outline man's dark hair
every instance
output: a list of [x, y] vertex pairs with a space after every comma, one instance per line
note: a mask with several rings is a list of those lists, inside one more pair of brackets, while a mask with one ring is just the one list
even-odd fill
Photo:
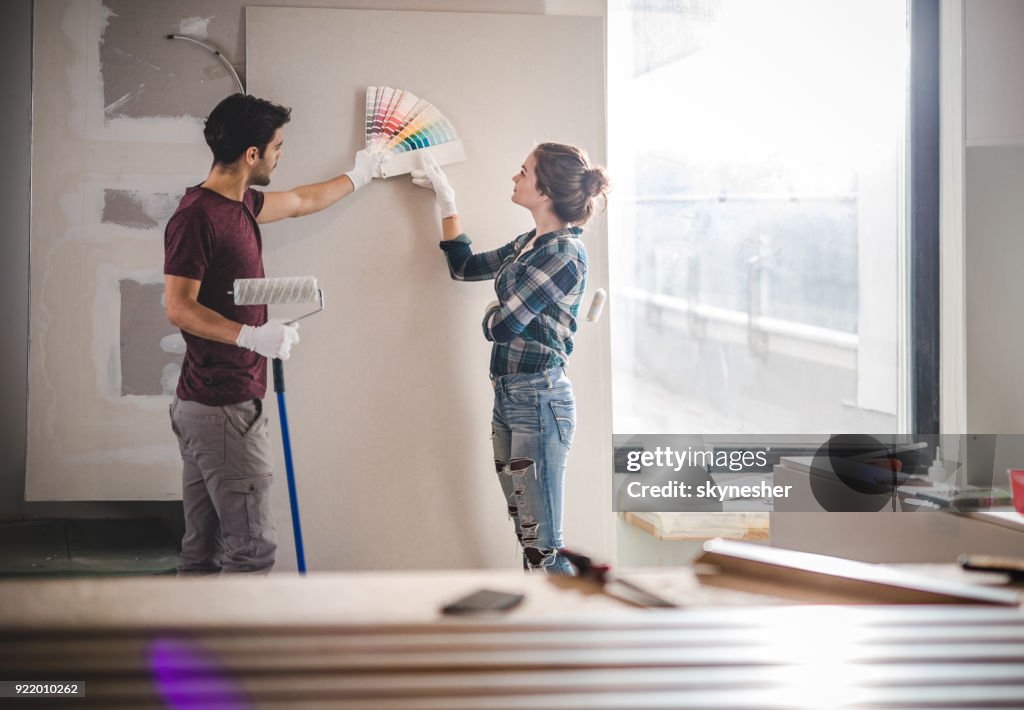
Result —
[[248, 95], [237, 93], [222, 100], [211, 112], [205, 122], [204, 137], [214, 155], [214, 164], [231, 165], [251, 146], [257, 147], [261, 158], [276, 131], [290, 120], [291, 109]]

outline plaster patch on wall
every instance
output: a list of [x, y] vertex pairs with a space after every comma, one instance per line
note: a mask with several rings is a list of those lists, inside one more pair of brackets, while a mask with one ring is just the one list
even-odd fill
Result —
[[130, 279], [120, 280], [120, 395], [157, 395], [174, 394], [173, 386], [168, 393], [168, 382], [173, 372], [180, 371], [181, 355], [164, 352], [163, 341], [176, 330], [167, 321], [162, 306], [163, 284], [144, 284]]
[[161, 384], [164, 395], [173, 396], [176, 392], [181, 370], [180, 364], [172, 363], [168, 363], [163, 368], [161, 380]]
[[134, 229], [155, 229], [163, 226], [174, 212], [181, 198], [180, 194], [174, 195], [166, 193], [149, 193], [137, 190], [113, 189], [104, 189], [104, 202], [101, 220], [103, 223], [114, 224]]
[[183, 19], [180, 23], [179, 28], [179, 33], [198, 39], [208, 39], [208, 25], [213, 16], [205, 18], [194, 16]]
[[100, 19], [100, 29], [101, 33], [100, 38], [100, 42], [104, 41], [102, 34], [106, 29], [109, 24], [111, 17], [117, 17], [117, 14], [111, 9], [105, 5], [101, 6]]
[[163, 366], [170, 362], [181, 362], [181, 356], [164, 352], [161, 346], [162, 338], [177, 331], [168, 322], [162, 305], [163, 287], [163, 269], [127, 270], [110, 263], [99, 263], [97, 267], [92, 313], [93, 330], [92, 351], [97, 390], [102, 397], [111, 402], [131, 402], [143, 406], [156, 395], [163, 395]]
[[161, 339], [160, 346], [164, 352], [183, 355], [186, 350], [186, 344], [180, 332], [166, 336]]
[[208, 65], [202, 72], [203, 76], [208, 79], [216, 79], [229, 75], [228, 69], [222, 63], [218, 62], [219, 63]]
[[104, 107], [105, 118], [106, 122], [121, 115], [123, 107], [127, 105], [129, 101], [134, 100], [141, 96], [146, 85], [142, 82], [137, 88], [123, 95], [111, 103]]
[[93, 357], [98, 390], [102, 396], [109, 399], [119, 397], [121, 388], [120, 376], [119, 321], [115, 316], [120, 310], [120, 270], [112, 264], [99, 264], [97, 268], [96, 283], [93, 308]]
[[58, 202], [68, 228], [67, 235], [61, 238], [77, 241], [108, 242], [125, 239], [136, 241], [162, 242], [163, 228], [175, 210], [187, 187], [196, 184], [200, 168], [194, 174], [138, 174], [125, 172], [117, 173], [83, 173], [72, 191], [59, 195]]

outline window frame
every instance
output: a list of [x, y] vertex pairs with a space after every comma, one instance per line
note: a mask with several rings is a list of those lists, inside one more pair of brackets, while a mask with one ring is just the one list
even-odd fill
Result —
[[908, 162], [909, 168], [908, 211], [908, 310], [909, 432], [916, 434], [938, 434], [940, 426], [940, 202], [940, 0], [909, 0], [910, 48], [908, 115]]

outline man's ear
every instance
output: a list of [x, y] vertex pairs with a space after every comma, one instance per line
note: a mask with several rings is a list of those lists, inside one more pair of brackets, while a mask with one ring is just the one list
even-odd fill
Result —
[[259, 152], [258, 148], [254, 146], [250, 146], [250, 147], [246, 149], [244, 156], [247, 164], [250, 165], [254, 165], [258, 161], [259, 157]]

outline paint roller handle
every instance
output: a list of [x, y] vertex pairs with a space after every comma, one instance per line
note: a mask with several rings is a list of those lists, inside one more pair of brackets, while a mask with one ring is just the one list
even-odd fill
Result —
[[274, 390], [277, 393], [285, 393], [285, 385], [283, 363], [282, 359], [278, 358], [274, 358], [272, 361], [273, 372]]

